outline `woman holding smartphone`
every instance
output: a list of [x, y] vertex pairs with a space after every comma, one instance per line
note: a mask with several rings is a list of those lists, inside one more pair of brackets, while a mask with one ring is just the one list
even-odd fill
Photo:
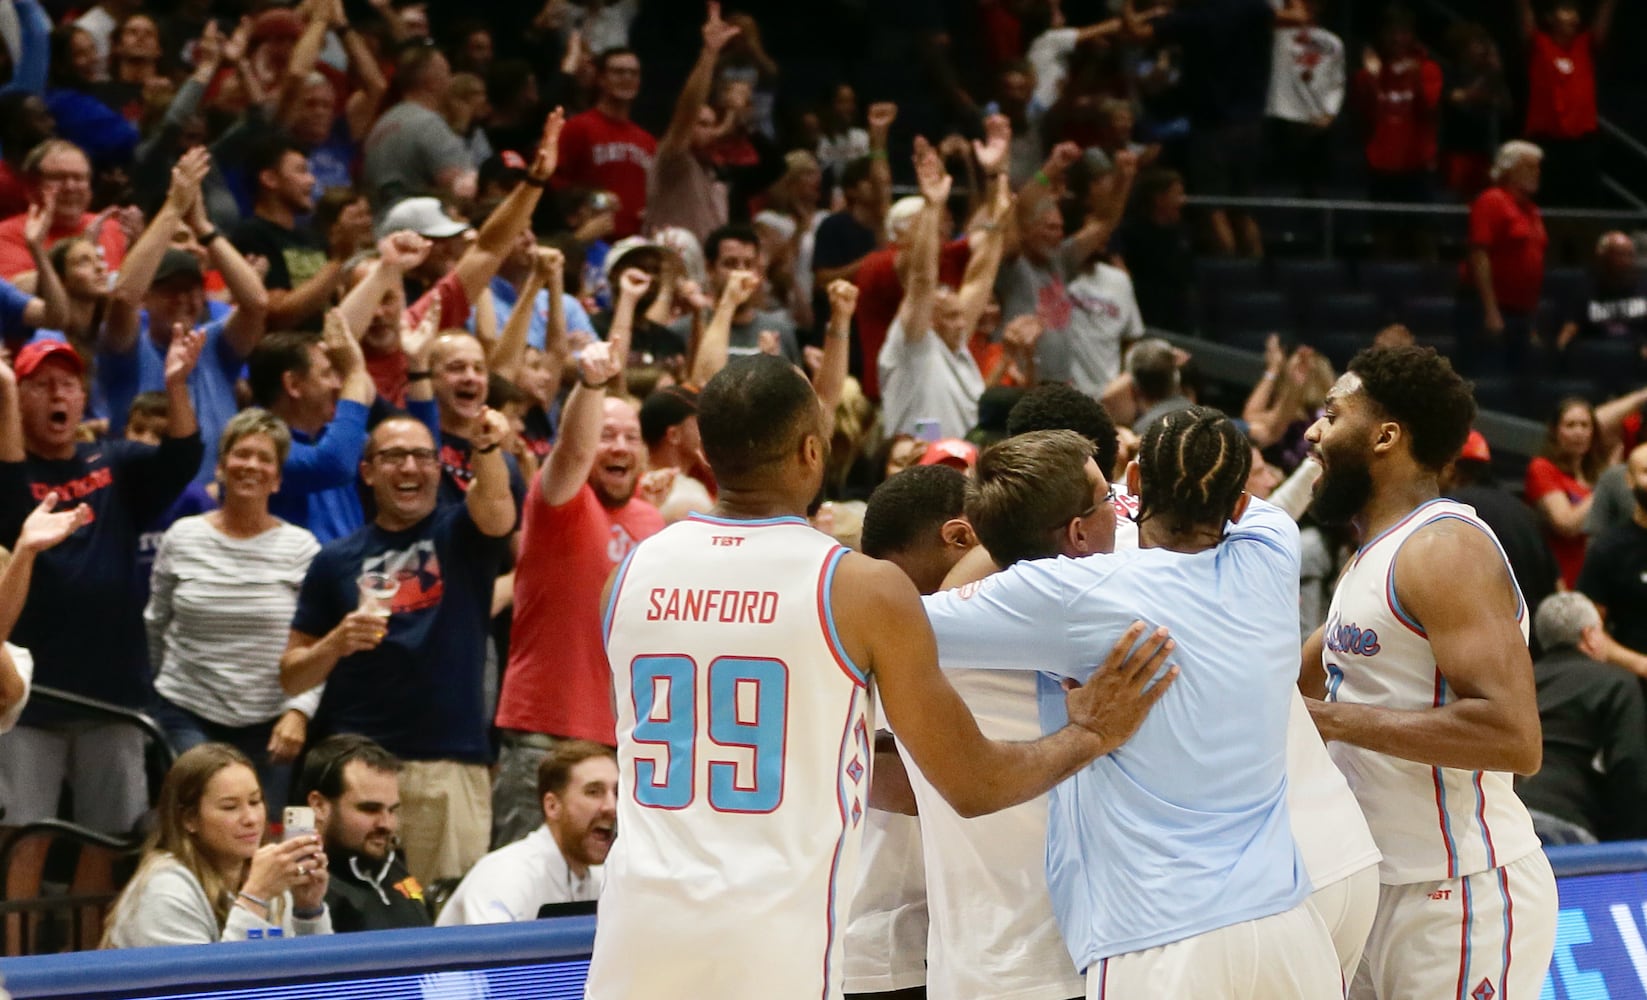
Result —
[[288, 699], [279, 688], [279, 662], [304, 575], [319, 546], [311, 533], [271, 515], [268, 502], [279, 486], [291, 439], [285, 424], [266, 410], [251, 408], [236, 414], [225, 427], [217, 454], [221, 509], [178, 520], [164, 533], [151, 576], [151, 597], [145, 613], [151, 663], [157, 667], [155, 715], [178, 751], [211, 740], [232, 744], [253, 761], [265, 793], [279, 806], [285, 803], [292, 763], [302, 746], [322, 688]]
[[324, 901], [329, 871], [319, 836], [309, 834], [278, 844], [263, 844], [267, 810], [251, 761], [231, 745], [206, 742], [182, 754], [168, 773], [160, 791], [155, 832], [151, 836], [136, 874], [115, 904], [103, 946], [117, 948], [243, 940], [255, 937], [330, 934], [333, 929]]

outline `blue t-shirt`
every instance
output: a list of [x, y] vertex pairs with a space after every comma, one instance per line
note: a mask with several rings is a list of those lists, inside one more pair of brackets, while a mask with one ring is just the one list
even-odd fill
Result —
[[377, 648], [342, 658], [331, 672], [309, 736], [316, 740], [335, 733], [363, 733], [404, 759], [488, 763], [490, 753], [482, 683], [494, 580], [508, 552], [508, 539], [486, 536], [476, 528], [465, 505], [442, 507], [408, 531], [389, 532], [372, 522], [350, 535], [324, 545], [311, 564], [300, 591], [292, 629], [322, 638], [359, 604], [358, 579], [363, 572], [385, 572], [400, 579], [386, 638]]
[[[504, 278], [495, 276], [489, 286], [493, 298], [497, 333], [500, 337], [518, 301], [518, 289]], [[546, 347], [549, 302], [547, 289], [539, 289], [533, 300], [533, 310], [527, 338], [528, 346], [541, 351]], [[582, 332], [594, 337], [595, 333], [591, 320], [580, 301], [570, 294], [562, 293], [562, 301], [567, 332]], [[475, 321], [472, 313], [469, 326], [471, 333], [475, 328]]]
[[24, 311], [32, 300], [32, 296], [24, 292], [8, 281], [0, 279], [0, 339], [13, 346], [14, 352], [18, 345], [32, 334], [33, 329], [24, 322]]
[[[1024, 668], [1085, 681], [1134, 619], [1171, 629], [1180, 676], [1129, 742], [1053, 789], [1049, 812], [1047, 872], [1055, 913], [1077, 967], [1286, 911], [1307, 897], [1311, 884], [1292, 837], [1286, 801], [1286, 731], [1298, 668], [1299, 532], [1289, 515], [1256, 499], [1219, 546], [1193, 555], [1150, 549], [1021, 563], [977, 585], [925, 598], [944, 668]], [[1062, 716], [1061, 691], [1043, 682], [1043, 725]]]
[[[165, 439], [159, 447], [119, 440], [77, 444], [72, 459], [50, 460], [31, 454], [21, 463], [0, 462], [0, 543], [12, 547], [24, 521], [47, 491], [57, 490], [62, 509], [83, 504], [92, 511], [92, 520], [37, 558], [27, 600], [11, 639], [34, 654], [36, 683], [133, 708], [147, 709], [151, 692], [143, 614], [145, 594], [138, 589], [136, 562], [140, 535], [182, 492], [199, 461], [200, 438]], [[31, 703], [23, 717], [25, 725], [41, 725], [64, 718], [63, 711]]]
[[293, 524], [308, 529], [322, 545], [356, 531], [364, 524], [364, 515], [357, 483], [359, 465], [368, 436], [368, 407], [352, 400], [339, 400], [332, 421], [315, 437], [292, 428], [292, 446], [282, 470], [281, 489], [270, 499], [271, 512]]
[[[225, 315], [211, 319], [203, 328], [207, 338], [198, 362], [189, 379], [190, 391], [205, 450], [195, 481], [205, 483], [215, 477], [218, 442], [224, 428], [239, 409], [235, 388], [246, 358], [237, 351], [225, 332], [229, 316]], [[141, 314], [141, 328], [135, 347], [123, 355], [99, 352], [95, 376], [107, 405], [111, 435], [122, 434], [133, 398], [143, 392], [165, 390], [165, 350], [149, 336], [147, 310]]]

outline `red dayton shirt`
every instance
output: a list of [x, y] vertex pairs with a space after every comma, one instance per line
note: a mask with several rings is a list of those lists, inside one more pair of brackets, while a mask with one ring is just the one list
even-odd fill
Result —
[[1430, 170], [1434, 165], [1438, 146], [1439, 106], [1443, 83], [1440, 67], [1423, 53], [1411, 58], [1384, 63], [1377, 78], [1364, 69], [1358, 72], [1354, 81], [1355, 100], [1368, 129], [1365, 150], [1368, 168], [1379, 173], [1411, 173]]
[[1582, 31], [1564, 48], [1543, 30], [1533, 34], [1529, 59], [1529, 93], [1525, 133], [1532, 138], [1572, 139], [1594, 132], [1598, 126], [1592, 33]]
[[[1538, 209], [1530, 200], [1496, 185], [1484, 191], [1470, 206], [1469, 247], [1486, 250], [1491, 265], [1494, 294], [1500, 308], [1521, 314], [1531, 314], [1537, 310], [1544, 274], [1544, 257], [1548, 238]], [[1474, 288], [1474, 277], [1467, 258], [1460, 267], [1460, 279], [1467, 288]]]
[[621, 205], [615, 215], [614, 240], [638, 234], [646, 203], [647, 181], [657, 147], [656, 138], [631, 121], [614, 119], [595, 107], [567, 120], [560, 137], [558, 162], [553, 182], [557, 189], [576, 188], [609, 190], [619, 198]]

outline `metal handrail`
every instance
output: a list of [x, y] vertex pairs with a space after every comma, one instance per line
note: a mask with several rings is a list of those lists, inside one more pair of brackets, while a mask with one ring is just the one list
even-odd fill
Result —
[[[1282, 197], [1231, 197], [1200, 195], [1191, 195], [1186, 198], [1187, 204], [1211, 207], [1262, 209], [1270, 208], [1398, 214], [1468, 216], [1470, 209], [1469, 205], [1398, 202], [1379, 202], [1351, 199], [1313, 199]], [[1539, 211], [1544, 219], [1559, 219], [1606, 221], [1647, 221], [1647, 211], [1624, 209], [1611, 210], [1606, 209], [1547, 208]]]
[[126, 722], [138, 727], [160, 747], [168, 768], [175, 761], [177, 754], [165, 732], [155, 720], [144, 712], [74, 693], [41, 685], [33, 685], [30, 696], [31, 701], [48, 703], [77, 709], [110, 719]]

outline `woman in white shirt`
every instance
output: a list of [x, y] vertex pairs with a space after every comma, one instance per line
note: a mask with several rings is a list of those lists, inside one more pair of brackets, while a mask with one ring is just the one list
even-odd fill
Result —
[[287, 426], [265, 410], [251, 408], [230, 419], [221, 438], [218, 472], [222, 509], [178, 520], [164, 535], [156, 557], [146, 618], [151, 663], [157, 665], [155, 716], [179, 751], [212, 740], [231, 744], [255, 762], [263, 786], [275, 803], [285, 803], [292, 761], [302, 747], [321, 688], [288, 700], [279, 685], [279, 665], [302, 580], [319, 545], [311, 534], [270, 514], [269, 499], [280, 486], [280, 473], [291, 444]]
[[138, 870], [115, 905], [103, 944], [112, 948], [208, 943], [261, 937], [329, 934], [333, 931], [324, 901], [329, 875], [319, 836], [310, 834], [279, 844], [262, 845], [267, 810], [250, 761], [232, 746], [208, 742], [186, 752], [175, 761], [162, 786], [157, 809], [157, 824]]

